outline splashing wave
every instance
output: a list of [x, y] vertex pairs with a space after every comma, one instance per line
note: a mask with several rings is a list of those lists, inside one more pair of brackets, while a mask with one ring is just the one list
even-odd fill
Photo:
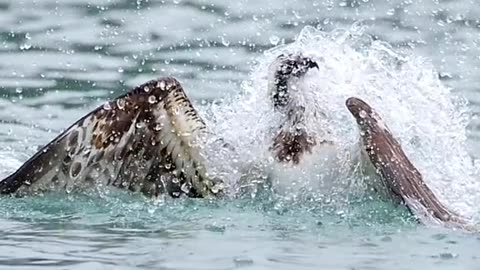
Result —
[[[352, 156], [358, 153], [359, 133], [355, 123], [344, 104], [347, 97], [356, 96], [366, 100], [378, 111], [401, 144], [409, 157], [423, 175], [426, 182], [441, 200], [454, 210], [462, 214], [471, 216], [478, 212], [475, 206], [480, 204], [480, 188], [475, 176], [478, 170], [468, 153], [466, 127], [470, 117], [465, 99], [453, 96], [450, 90], [442, 84], [436, 71], [430, 62], [409, 52], [400, 53], [385, 42], [374, 40], [356, 23], [349, 29], [341, 29], [330, 32], [324, 32], [309, 26], [302, 30], [295, 42], [273, 48], [265, 53], [254, 68], [249, 79], [242, 84], [242, 94], [220, 104], [213, 104], [204, 111], [209, 125], [235, 148], [238, 155], [235, 159], [240, 164], [255, 164], [268, 163], [272, 161], [268, 154], [270, 131], [276, 120], [267, 93], [267, 77], [268, 65], [281, 53], [300, 52], [313, 58], [319, 63], [319, 71], [309, 72], [302, 85], [310, 109], [321, 113], [322, 117], [311, 117], [308, 126], [337, 143], [337, 156], [341, 158], [333, 185], [345, 185], [349, 187], [348, 192], [357, 192], [365, 186], [352, 171], [360, 162]], [[313, 181], [320, 172], [328, 168], [308, 167], [308, 179]], [[232, 162], [223, 156], [215, 160], [218, 164]], [[239, 174], [230, 174], [231, 181], [238, 181]]]

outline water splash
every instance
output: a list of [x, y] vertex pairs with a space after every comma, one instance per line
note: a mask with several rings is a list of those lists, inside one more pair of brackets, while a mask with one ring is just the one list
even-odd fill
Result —
[[[341, 29], [330, 32], [324, 32], [308, 26], [302, 30], [295, 42], [273, 48], [259, 59], [251, 74], [251, 78], [242, 84], [242, 95], [209, 107], [205, 113], [209, 126], [236, 149], [241, 164], [271, 164], [268, 150], [271, 131], [277, 120], [267, 95], [267, 76], [268, 66], [280, 53], [302, 53], [315, 59], [320, 67], [319, 71], [309, 72], [302, 84], [309, 110], [320, 112], [320, 116], [309, 118], [308, 126], [337, 144], [336, 153], [340, 160], [336, 165], [338, 170], [333, 185], [349, 188], [346, 192], [357, 192], [365, 186], [352, 171], [360, 164], [357, 158], [359, 134], [355, 123], [345, 106], [345, 100], [351, 96], [357, 96], [367, 101], [380, 113], [412, 161], [423, 175], [425, 180], [442, 202], [461, 214], [472, 216], [477, 212], [476, 205], [480, 204], [479, 195], [480, 187], [476, 182], [477, 169], [467, 151], [466, 126], [469, 120], [467, 104], [462, 98], [454, 97], [449, 89], [442, 84], [436, 71], [430, 62], [409, 52], [400, 53], [385, 42], [372, 39], [358, 23], [347, 29]], [[303, 177], [312, 183], [326, 168], [314, 166], [307, 168], [306, 176], [292, 175], [291, 181]], [[330, 190], [323, 190], [321, 185], [319, 191], [328, 194]]]

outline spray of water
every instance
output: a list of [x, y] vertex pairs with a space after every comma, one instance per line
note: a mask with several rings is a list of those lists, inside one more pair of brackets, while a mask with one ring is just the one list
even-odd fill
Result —
[[[207, 159], [215, 169], [212, 173], [227, 181], [237, 191], [238, 185], [256, 180], [262, 181], [266, 178], [283, 178], [282, 185], [295, 187], [284, 189], [285, 193], [295, 196], [303, 192], [324, 200], [335, 201], [338, 196], [346, 198], [352, 194], [363, 194], [366, 188], [365, 183], [371, 180], [358, 173], [358, 168], [363, 165], [358, 157], [359, 151], [359, 132], [353, 118], [345, 107], [345, 100], [351, 96], [357, 96], [367, 101], [378, 111], [401, 144], [407, 155], [423, 175], [424, 179], [441, 201], [460, 214], [477, 217], [480, 200], [480, 186], [476, 181], [479, 170], [468, 154], [466, 143], [466, 126], [469, 120], [467, 105], [462, 99], [454, 97], [448, 88], [442, 85], [434, 68], [427, 60], [409, 53], [400, 53], [384, 42], [373, 40], [357, 24], [349, 29], [324, 32], [311, 27], [304, 28], [293, 43], [279, 46], [265, 53], [253, 68], [249, 79], [242, 84], [242, 94], [200, 109], [214, 135], [209, 144], [212, 148]], [[301, 53], [314, 59], [319, 65], [319, 70], [310, 70], [300, 86], [307, 115], [307, 125], [310, 132], [323, 139], [334, 143], [334, 164], [323, 162], [332, 158], [332, 150], [321, 146], [303, 160], [299, 168], [278, 168], [269, 151], [273, 134], [281, 119], [274, 112], [268, 94], [268, 67], [280, 53]], [[19, 167], [18, 160], [12, 160], [9, 168]], [[11, 154], [1, 154], [10, 162]], [[281, 173], [272, 174], [276, 170]]]
[[220, 104], [213, 104], [203, 112], [210, 128], [233, 148], [236, 156], [231, 159], [219, 154], [215, 162], [228, 167], [233, 159], [238, 166], [227, 177], [232, 182], [236, 182], [242, 173], [241, 164], [256, 165], [274, 163], [268, 150], [272, 136], [272, 129], [278, 122], [267, 93], [268, 65], [281, 53], [300, 53], [312, 57], [320, 66], [319, 71], [310, 71], [302, 82], [303, 98], [309, 115], [307, 125], [316, 135], [335, 142], [336, 176], [325, 179], [320, 176], [330, 169], [317, 160], [324, 158], [325, 151], [320, 145], [315, 153], [306, 158], [302, 170], [288, 176], [293, 184], [300, 178], [309, 185], [319, 187], [315, 192], [332, 195], [332, 189], [321, 190], [327, 186], [316, 181], [330, 181], [330, 185], [336, 187], [335, 192], [360, 192], [365, 184], [354, 171], [362, 163], [354, 156], [359, 154], [359, 133], [354, 120], [345, 107], [345, 100], [351, 96], [360, 97], [376, 108], [400, 143], [410, 159], [423, 175], [425, 180], [441, 201], [460, 214], [475, 216], [480, 200], [480, 186], [476, 181], [477, 169], [467, 151], [466, 126], [469, 119], [466, 101], [453, 96], [448, 88], [442, 84], [433, 66], [426, 60], [407, 52], [400, 53], [384, 42], [371, 39], [359, 25], [355, 24], [350, 29], [325, 32], [306, 26], [293, 43], [279, 46], [268, 51], [258, 60], [258, 64], [253, 68], [250, 78], [242, 84], [243, 94]]

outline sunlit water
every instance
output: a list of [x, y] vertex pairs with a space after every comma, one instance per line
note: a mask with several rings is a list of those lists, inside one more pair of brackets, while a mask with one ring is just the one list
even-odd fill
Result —
[[[355, 125], [344, 105], [345, 98], [354, 95], [364, 98], [377, 108], [432, 188], [447, 205], [478, 223], [479, 201], [476, 164], [468, 156], [478, 156], [478, 121], [474, 118], [480, 109], [477, 85], [479, 72], [478, 21], [479, 7], [474, 1], [280, 1], [126, 1], [29, 1], [0, 1], [0, 87], [4, 98], [0, 101], [0, 150], [2, 175], [9, 173], [64, 128], [96, 106], [136, 85], [160, 76], [171, 75], [177, 77], [216, 131], [237, 146], [244, 159], [261, 163], [266, 145], [261, 142], [271, 120], [264, 91], [266, 67], [279, 51], [302, 51], [321, 61], [320, 71], [310, 74], [304, 86], [314, 90], [319, 108], [329, 114], [324, 122], [316, 123], [318, 129], [329, 129], [347, 153], [357, 140]], [[0, 266], [5, 269], [233, 269], [474, 269], [478, 266], [479, 236], [417, 225], [404, 208], [370, 197], [359, 190], [363, 186], [344, 175], [336, 186], [348, 186], [342, 197], [288, 201], [275, 194], [261, 192], [254, 197], [208, 201], [185, 199], [154, 202], [139, 196], [113, 190], [94, 194], [54, 194], [33, 198], [0, 198]]]

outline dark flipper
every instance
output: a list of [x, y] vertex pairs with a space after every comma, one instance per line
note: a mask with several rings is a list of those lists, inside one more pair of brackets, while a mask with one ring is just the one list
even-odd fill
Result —
[[85, 186], [109, 185], [142, 192], [149, 195], [157, 195], [161, 193], [168, 193], [175, 197], [184, 194], [194, 197], [201, 197], [217, 194], [220, 190], [219, 186], [207, 177], [201, 153], [200, 141], [206, 134], [206, 127], [185, 94], [179, 82], [171, 77], [151, 81], [133, 89], [128, 93], [96, 109], [79, 120], [23, 164], [18, 170], [0, 183], [0, 194], [29, 194], [52, 190], [64, 189], [68, 191]]
[[400, 197], [410, 210], [420, 219], [425, 218], [438, 222], [439, 221], [448, 226], [464, 228], [468, 227], [466, 220], [450, 210], [440, 202], [424, 181], [421, 174], [410, 161], [393, 135], [380, 117], [367, 103], [360, 99], [352, 97], [346, 100], [346, 106], [355, 118], [362, 133], [363, 144], [368, 155], [378, 174], [380, 174], [388, 189], [396, 196]]

